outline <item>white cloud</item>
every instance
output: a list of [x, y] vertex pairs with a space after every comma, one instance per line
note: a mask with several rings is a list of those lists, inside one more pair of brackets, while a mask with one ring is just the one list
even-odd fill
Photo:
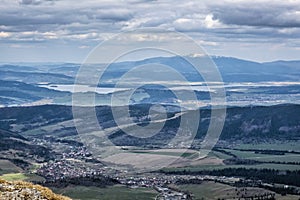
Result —
[[8, 32], [5, 32], [1, 31], [0, 34], [0, 38], [6, 38], [10, 36], [12, 34]]
[[205, 19], [205, 24], [207, 28], [217, 28], [221, 27], [221, 24], [218, 19], [214, 20], [213, 17], [213, 16], [214, 15], [210, 14], [206, 16]]

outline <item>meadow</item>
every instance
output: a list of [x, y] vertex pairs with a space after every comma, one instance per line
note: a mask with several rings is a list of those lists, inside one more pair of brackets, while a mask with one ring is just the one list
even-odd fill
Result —
[[59, 194], [62, 194], [71, 198], [74, 200], [100, 200], [98, 199], [105, 200], [117, 199], [128, 200], [138, 200], [142, 199], [149, 200], [153, 200], [157, 194], [156, 190], [145, 188], [136, 188], [134, 189], [119, 185], [114, 185], [116, 186], [111, 186], [104, 188], [95, 187], [75, 186], [68, 186], [67, 188], [59, 189], [55, 188], [51, 188], [53, 191]]
[[[220, 183], [211, 182], [207, 181], [200, 184], [187, 184], [174, 186], [177, 187], [181, 190], [191, 192], [194, 196], [194, 200], [209, 199], [213, 200], [216, 199], [238, 199], [243, 195], [247, 195], [248, 196], [261, 194], [268, 193], [273, 193], [269, 191], [264, 189], [258, 188], [248, 188], [250, 187], [244, 188], [238, 188], [227, 185]], [[278, 200], [298, 200], [299, 196], [290, 195], [282, 196], [276, 193], [275, 198]]]

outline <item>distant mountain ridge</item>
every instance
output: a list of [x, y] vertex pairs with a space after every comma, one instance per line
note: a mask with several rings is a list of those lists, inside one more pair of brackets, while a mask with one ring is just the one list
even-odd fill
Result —
[[[247, 81], [251, 82], [262, 81], [299, 81], [300, 71], [299, 73], [300, 65], [300, 60], [286, 61], [261, 62], [257, 62], [230, 57], [216, 56], [211, 56], [212, 61], [215, 63], [223, 77], [224, 81], [234, 82]], [[0, 79], [4, 78], [8, 80], [7, 78], [12, 75], [10, 72], [16, 72], [19, 77], [18, 72], [24, 72], [39, 73], [38, 76], [51, 76], [55, 78], [53, 83], [70, 83], [71, 77], [76, 75], [76, 73], [79, 69], [81, 64], [75, 63], [51, 64], [48, 63], [31, 66], [27, 66], [24, 62], [22, 65], [10, 64], [0, 64], [0, 70], [1, 74]], [[113, 69], [108, 69], [108, 72], [119, 72], [126, 71], [137, 66], [152, 63], [157, 63], [170, 66], [182, 73], [192, 72], [196, 72], [189, 63], [186, 62], [185, 57], [173, 56], [175, 57], [156, 57], [133, 61], [128, 61], [113, 63], [109, 66]], [[195, 59], [200, 62], [201, 62], [202, 57], [190, 57], [190, 59]], [[27, 77], [28, 75], [24, 73], [23, 77]], [[34, 73], [30, 75], [34, 77]], [[248, 74], [248, 77], [244, 76]], [[13, 81], [13, 78], [9, 79]], [[51, 79], [49, 79], [51, 83]]]
[[[77, 73], [81, 64], [71, 63], [49, 63], [31, 64], [22, 63], [20, 64], [0, 64], [0, 106], [22, 105], [45, 100], [49, 103], [67, 105], [71, 105], [71, 91], [61, 91], [57, 90], [57, 85], [66, 85], [70, 87], [75, 81]], [[229, 57], [215, 56], [211, 56], [218, 69], [225, 84], [249, 83], [282, 82], [300, 82], [300, 61], [278, 61], [261, 63]], [[111, 63], [101, 78], [101, 83], [97, 86], [109, 88], [114, 88], [116, 81], [126, 73], [135, 67], [148, 64], [159, 64], [169, 66], [177, 71], [190, 82], [205, 82], [202, 77], [197, 71], [184, 57], [175, 56], [173, 57], [155, 57], [142, 60]], [[299, 84], [294, 85], [290, 85], [285, 88], [267, 88], [267, 92], [262, 88], [256, 90], [258, 86], [251, 86], [251, 93], [260, 94], [274, 94], [279, 91], [278, 95], [288, 95], [290, 90], [293, 94], [297, 94], [299, 90]], [[233, 93], [243, 93], [238, 86], [232, 89], [227, 91], [229, 96]], [[203, 60], [203, 57], [189, 57], [200, 64]], [[101, 94], [99, 98], [106, 100], [111, 97], [105, 94]], [[207, 94], [202, 91], [198, 91], [198, 95], [206, 98]], [[167, 78], [168, 72], [162, 69], [161, 74], [166, 73]], [[234, 97], [233, 100], [243, 98], [243, 96]], [[93, 75], [93, 64], [89, 68]], [[138, 103], [152, 103], [148, 101], [142, 101]], [[99, 66], [105, 66], [104, 63]], [[47, 88], [43, 88], [46, 84]], [[272, 99], [276, 97], [269, 97]]]

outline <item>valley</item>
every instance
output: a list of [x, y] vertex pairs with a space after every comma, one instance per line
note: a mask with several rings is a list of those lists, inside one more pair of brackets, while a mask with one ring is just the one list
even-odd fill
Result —
[[[113, 63], [98, 85], [85, 84], [73, 86], [80, 65], [69, 63], [55, 64], [47, 63], [25, 66], [0, 64], [0, 156], [0, 178], [9, 181], [28, 181], [51, 188], [54, 192], [76, 199], [111, 199], [113, 194], [115, 199], [251, 199], [300, 199], [299, 175], [300, 169], [299, 127], [300, 118], [299, 77], [298, 62], [287, 62], [259, 63], [232, 58], [212, 56], [222, 75], [224, 83], [205, 83], [181, 57], [161, 57], [132, 62]], [[144, 64], [152, 62], [170, 65], [181, 72], [190, 83], [170, 82], [164, 83], [168, 88], [158, 86], [163, 82], [150, 82], [135, 90], [129, 87], [131, 83], [121, 88], [115, 88], [117, 79], [138, 64]], [[212, 111], [217, 112], [226, 107], [225, 121], [220, 135], [215, 135], [216, 145], [210, 149], [203, 148], [212, 117]], [[226, 93], [226, 102], [220, 103], [212, 101], [211, 94], [223, 87]], [[197, 100], [186, 98], [180, 101], [173, 92], [185, 96], [188, 89], [195, 93]], [[111, 104], [114, 95], [125, 96], [133, 91], [127, 106], [121, 98]], [[115, 115], [128, 109], [132, 122]], [[95, 99], [93, 107], [85, 99]], [[196, 134], [191, 136], [195, 123], [197, 125]], [[148, 127], [147, 132], [140, 132], [141, 127]], [[185, 129], [180, 128], [181, 122], [187, 125]], [[194, 117], [199, 114], [199, 122]], [[213, 119], [223, 118], [214, 115]], [[152, 134], [159, 127], [159, 131]], [[79, 103], [74, 100], [74, 95]]]
[[[201, 117], [200, 124], [196, 138], [188, 151], [178, 148], [162, 147], [173, 135], [165, 136], [161, 135], [158, 144], [156, 139], [145, 141], [137, 140], [131, 143], [125, 142], [132, 140], [124, 133], [119, 133], [111, 127], [116, 126], [109, 106], [96, 107], [99, 121], [103, 128], [112, 131], [107, 133], [115, 143], [120, 145], [119, 151], [113, 156], [104, 157], [85, 146], [85, 140], [81, 140], [83, 135], [77, 133], [70, 106], [51, 105], [24, 107], [9, 107], [0, 109], [1, 113], [0, 125], [2, 129], [1, 136], [5, 141], [6, 149], [2, 144], [0, 168], [1, 179], [10, 180], [22, 180], [31, 181], [51, 188], [61, 194], [69, 195], [75, 199], [77, 194], [73, 188], [81, 187], [86, 193], [80, 193], [89, 198], [88, 192], [104, 198], [115, 187], [120, 187], [118, 195], [129, 195], [128, 199], [142, 196], [146, 199], [158, 198], [162, 195], [178, 195], [188, 199], [190, 194], [195, 198], [210, 198], [204, 194], [200, 196], [195, 191], [195, 187], [205, 190], [206, 184], [213, 184], [209, 181], [220, 183], [220, 191], [227, 187], [232, 187], [221, 194], [231, 195], [240, 190], [257, 191], [251, 187], [262, 188], [262, 194], [276, 195], [276, 199], [292, 198], [300, 194], [298, 182], [288, 182], [289, 173], [296, 177], [300, 170], [300, 154], [298, 140], [299, 105], [287, 105], [247, 107], [236, 107], [228, 108], [225, 124], [218, 144], [205, 158], [197, 159], [201, 144], [203, 134], [207, 128], [207, 119], [210, 115], [210, 110], [206, 108], [200, 109]], [[146, 161], [151, 157], [169, 165], [155, 172], [138, 174], [134, 173], [136, 167], [142, 169], [149, 166]], [[143, 117], [150, 105], [131, 106], [132, 111], [138, 119]], [[173, 125], [180, 116], [171, 118], [178, 110], [174, 109], [168, 113], [170, 119], [164, 130], [176, 130], [176, 126]], [[281, 174], [277, 180], [265, 179], [268, 175]], [[120, 158], [114, 161], [113, 157], [119, 155], [125, 158], [126, 163], [120, 163]], [[286, 121], [287, 116], [295, 116], [288, 123], [288, 128]], [[137, 155], [145, 162], [141, 166]], [[260, 174], [264, 175], [255, 177], [248, 174]], [[160, 134], [167, 134], [171, 132], [163, 132]], [[160, 191], [159, 187], [167, 189]], [[78, 194], [78, 199], [84, 199]], [[256, 116], [255, 120], [250, 116]], [[272, 187], [268, 185], [276, 183]], [[288, 189], [283, 185], [289, 185]], [[92, 127], [86, 126], [88, 130]]]

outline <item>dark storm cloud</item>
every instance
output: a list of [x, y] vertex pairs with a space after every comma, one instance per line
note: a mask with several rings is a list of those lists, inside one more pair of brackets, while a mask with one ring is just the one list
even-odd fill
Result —
[[197, 10], [196, 6], [189, 2], [188, 3], [174, 4], [174, 8], [170, 8], [169, 2], [152, 3], [147, 1], [131, 0], [127, 2], [102, 1], [88, 0], [81, 2], [76, 2], [69, 0], [60, 0], [55, 2], [55, 4], [45, 4], [50, 0], [24, 0], [16, 4], [9, 2], [9, 6], [4, 9], [0, 8], [0, 31], [13, 33], [14, 38], [22, 37], [23, 32], [40, 32], [41, 34], [45, 32], [60, 32], [60, 37], [65, 37], [70, 35], [95, 33], [114, 33], [119, 31], [145, 27], [158, 27], [162, 26], [166, 28], [170, 28], [174, 20], [178, 17], [192, 13]]
[[[12, 40], [20, 41], [27, 40], [30, 42], [33, 40], [43, 41], [43, 37], [45, 41], [55, 38], [66, 39], [70, 38], [83, 39], [95, 38], [96, 33], [100, 33], [120, 30], [122, 28], [120, 22], [129, 20], [133, 17], [133, 13], [126, 8], [113, 6], [102, 4], [94, 6], [82, 5], [75, 7], [57, 6], [56, 5], [35, 5], [30, 7], [26, 6], [13, 6], [0, 10], [0, 32], [8, 33], [9, 37], [2, 38], [2, 40], [14, 41]], [[27, 32], [33, 32], [36, 34], [30, 34]], [[52, 35], [48, 36], [50, 31]]]
[[256, 38], [299, 38], [300, 28], [300, 1], [271, 1], [267, 0], [257, 1], [244, 0], [234, 1], [224, 1], [217, 3], [211, 3], [211, 1], [181, 1], [177, 0], [155, 1], [138, 0], [118, 1], [110, 1], [87, 0], [83, 1], [63, 0], [21, 0], [13, 5], [12, 0], [0, 0], [9, 4], [6, 8], [0, 7], [0, 32], [2, 32], [2, 40], [19, 41], [35, 38], [39, 41], [57, 38], [84, 40], [95, 39], [103, 35], [137, 28], [150, 27], [159, 27], [165, 29], [183, 32], [197, 36], [209, 35], [211, 41], [215, 41], [231, 39], [238, 40], [253, 40]]
[[45, 3], [53, 3], [58, 0], [20, 0], [19, 3], [21, 5], [39, 5]]
[[[63, 17], [59, 14], [55, 14], [51, 15], [44, 13], [30, 13], [32, 14], [26, 13], [1, 13], [0, 16], [0, 25], [7, 26], [17, 26], [22, 25], [20, 26], [28, 25], [39, 26], [41, 25], [58, 24], [56, 25], [69, 23], [74, 20], [70, 18], [72, 17], [67, 15]], [[17, 14], [21, 14], [20, 16]]]
[[[227, 54], [232, 51], [240, 55], [240, 48], [256, 48], [257, 56], [261, 56], [258, 52], [266, 46], [281, 50], [274, 56], [283, 54], [299, 55], [294, 49], [300, 49], [300, 0], [223, 0], [219, 1], [203, 0], [199, 1], [165, 0], [161, 1], [151, 0], [128, 0], [124, 1], [112, 0], [85, 0], [81, 1], [67, 0], [0, 0], [0, 42], [2, 49], [11, 48], [17, 48], [25, 46], [37, 47], [42, 46], [49, 48], [49, 52], [53, 52], [53, 56], [61, 47], [69, 47], [73, 50], [79, 48], [77, 55], [81, 55], [83, 50], [87, 47], [91, 47], [108, 38], [113, 34], [138, 28], [151, 27], [173, 30], [185, 33], [204, 45], [208, 45], [219, 54]], [[52, 44], [57, 44], [58, 48], [54, 48]], [[286, 48], [290, 48], [289, 52], [285, 53]], [[16, 58], [12, 53], [11, 59]], [[35, 51], [31, 56], [35, 58]], [[25, 54], [30, 49], [26, 48]], [[65, 59], [62, 53], [61, 59]], [[75, 60], [79, 58], [74, 56]]]
[[20, 3], [18, 4], [25, 5], [37, 5], [41, 3], [39, 1], [31, 0], [22, 0], [18, 2]]
[[124, 21], [130, 19], [132, 16], [130, 11], [122, 9], [118, 9], [114, 10], [91, 8], [93, 9], [71, 10], [73, 9], [67, 10], [60, 10], [58, 9], [50, 11], [30, 10], [30, 13], [28, 10], [12, 11], [4, 12], [6, 11], [0, 13], [0, 25], [8, 26], [29, 25], [45, 25], [54, 24], [58, 25], [62, 24], [79, 23], [91, 23], [96, 20], [101, 21]]
[[281, 3], [273, 3], [272, 1], [258, 2], [252, 2], [247, 1], [245, 2], [234, 3], [218, 4], [213, 4], [209, 5], [209, 10], [213, 13], [214, 18], [225, 24], [231, 25], [248, 26], [264, 27], [285, 28], [300, 28], [300, 5], [292, 2], [284, 1]]

